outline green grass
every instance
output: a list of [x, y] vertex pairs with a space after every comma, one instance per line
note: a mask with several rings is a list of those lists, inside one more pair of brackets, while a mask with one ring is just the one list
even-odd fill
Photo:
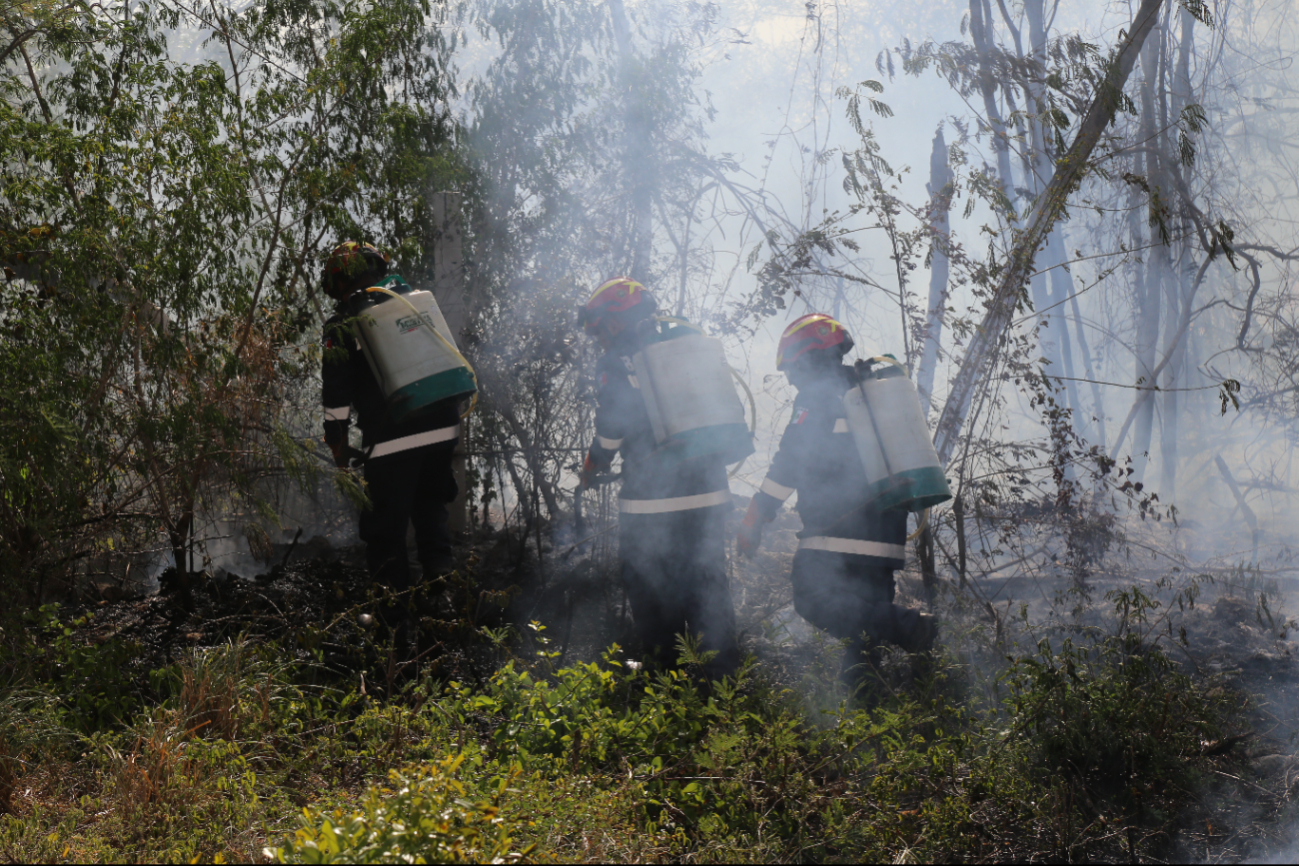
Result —
[[[703, 682], [697, 652], [683, 645], [681, 669], [650, 674], [627, 669], [610, 652], [602, 661], [555, 668], [546, 644], [528, 658], [512, 657], [479, 683], [416, 678], [390, 701], [362, 694], [359, 678], [328, 676], [317, 665], [288, 663], [279, 648], [241, 643], [195, 652], [182, 663], [130, 680], [118, 663], [130, 647], [81, 647], [47, 618], [9, 650], [10, 685], [0, 726], [0, 765], [10, 792], [8, 813], [0, 818], [0, 858], [25, 861], [230, 860], [448, 862], [491, 860], [860, 860], [1113, 859], [1169, 855], [1205, 774], [1233, 759], [1203, 748], [1231, 731], [1240, 698], [1214, 683], [1190, 679], [1128, 625], [1090, 638], [1045, 638], [1028, 654], [1005, 659], [992, 678], [976, 676], [962, 659], [942, 655], [913, 683], [885, 679], [867, 707], [854, 702], [813, 663], [799, 691], [775, 686], [763, 665], [752, 663], [724, 682]], [[1119, 625], [1138, 622], [1149, 601], [1124, 595]], [[90, 682], [80, 670], [100, 671], [104, 684]], [[119, 665], [114, 680], [101, 660]]]

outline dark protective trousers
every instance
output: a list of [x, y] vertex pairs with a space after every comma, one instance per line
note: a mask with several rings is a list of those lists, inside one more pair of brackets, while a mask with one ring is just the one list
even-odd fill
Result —
[[451, 464], [456, 441], [449, 441], [370, 459], [363, 466], [372, 508], [360, 515], [360, 536], [366, 544], [367, 561], [372, 581], [399, 593], [412, 587], [406, 544], [408, 526], [413, 524], [419, 559], [427, 576], [450, 564], [452, 553], [446, 506], [455, 499], [458, 491]]
[[671, 667], [677, 660], [676, 636], [686, 632], [700, 637], [701, 649], [719, 653], [707, 668], [714, 677], [731, 672], [739, 661], [734, 610], [727, 579], [725, 550], [727, 505], [657, 514], [620, 514], [620, 544], [621, 572], [642, 649], [648, 661]]
[[862, 557], [826, 551], [805, 549], [797, 552], [793, 561], [792, 576], [795, 611], [808, 622], [840, 639], [858, 640], [865, 634], [868, 642], [904, 644], [919, 621], [919, 612], [893, 604], [896, 589], [893, 570], [860, 564]]

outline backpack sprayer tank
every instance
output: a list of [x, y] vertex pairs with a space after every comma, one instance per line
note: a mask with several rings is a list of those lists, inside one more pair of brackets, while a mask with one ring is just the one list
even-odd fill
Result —
[[415, 291], [398, 276], [390, 276], [367, 291], [365, 304], [358, 313], [356, 332], [366, 358], [388, 401], [393, 421], [400, 421], [444, 403], [474, 395], [477, 389], [473, 371], [460, 352], [431, 291]]
[[754, 451], [750, 430], [744, 419], [744, 412], [721, 341], [704, 335], [698, 328], [680, 320], [660, 319], [660, 328], [652, 341], [633, 357], [639, 389], [646, 405], [656, 442], [660, 449], [678, 460], [714, 455], [728, 465], [742, 460]]
[[847, 423], [866, 473], [870, 493], [881, 510], [897, 507], [916, 512], [953, 498], [934, 447], [917, 391], [900, 364], [887, 356], [870, 360], [891, 362], [873, 373], [867, 373], [857, 386], [847, 390], [843, 399]]

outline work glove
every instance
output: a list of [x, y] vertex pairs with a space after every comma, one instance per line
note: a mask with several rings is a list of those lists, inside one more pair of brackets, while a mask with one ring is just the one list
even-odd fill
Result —
[[738, 553], [745, 558], [751, 558], [756, 554], [761, 544], [762, 533], [765, 522], [755, 500], [751, 502], [737, 533], [736, 543]]
[[341, 469], [359, 468], [364, 464], [366, 457], [366, 452], [350, 445], [345, 440], [334, 443], [328, 443], [336, 466]]
[[590, 489], [595, 486], [594, 481], [600, 469], [589, 452], [586, 456], [581, 470], [579, 473], [579, 489]]

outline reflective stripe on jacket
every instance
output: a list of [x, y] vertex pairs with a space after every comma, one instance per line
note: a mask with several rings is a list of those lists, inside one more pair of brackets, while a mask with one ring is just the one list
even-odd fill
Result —
[[700, 458], [680, 463], [657, 447], [649, 417], [631, 359], [641, 346], [636, 332], [627, 330], [597, 364], [597, 387], [596, 436], [589, 452], [598, 469], [606, 469], [617, 454], [622, 459], [622, 484], [620, 492], [620, 512], [627, 514], [653, 514], [707, 507], [730, 502], [730, 493], [725, 466], [718, 458]]
[[353, 410], [363, 434], [363, 448], [372, 449], [370, 457], [394, 453], [427, 443], [396, 445], [398, 441], [419, 435], [439, 432], [444, 438], [430, 441], [447, 441], [458, 437], [459, 411], [453, 402], [397, 423], [392, 422], [383, 392], [349, 324], [350, 313], [340, 308], [325, 324], [323, 331], [323, 354], [321, 375], [325, 438], [328, 443], [346, 442]]
[[662, 499], [639, 499], [619, 498], [619, 512], [626, 514], [657, 514], [706, 508], [729, 503], [732, 499], [728, 488], [708, 493]]
[[866, 497], [866, 477], [844, 414], [842, 396], [856, 381], [853, 367], [838, 366], [827, 369], [824, 376], [798, 392], [791, 418], [763, 484], [754, 499], [766, 520], [772, 519], [787, 498], [797, 491], [797, 510], [804, 524], [799, 548], [846, 556], [868, 557], [869, 564], [898, 569], [905, 564], [906, 512], [895, 509], [879, 512]]

